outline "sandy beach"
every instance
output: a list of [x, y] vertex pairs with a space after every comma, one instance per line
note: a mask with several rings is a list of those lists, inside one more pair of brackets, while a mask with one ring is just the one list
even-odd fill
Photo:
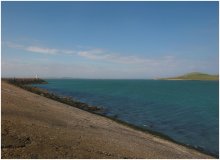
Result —
[[120, 158], [196, 158], [214, 158], [200, 152], [169, 141], [148, 133], [142, 132], [118, 123], [110, 119], [87, 112], [32, 93], [2, 81], [1, 89], [2, 93], [1, 103], [2, 117], [1, 121], [2, 151], [1, 158]]

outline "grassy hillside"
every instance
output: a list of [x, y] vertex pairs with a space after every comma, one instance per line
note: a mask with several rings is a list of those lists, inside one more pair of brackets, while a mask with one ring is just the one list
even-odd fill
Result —
[[166, 78], [162, 78], [162, 80], [219, 80], [219, 75], [211, 75], [203, 73], [198, 72], [195, 72], [187, 74], [181, 76], [175, 77]]

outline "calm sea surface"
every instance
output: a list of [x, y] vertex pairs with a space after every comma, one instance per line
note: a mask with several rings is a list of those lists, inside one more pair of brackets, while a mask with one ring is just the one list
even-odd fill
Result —
[[92, 80], [70, 79], [48, 79], [48, 84], [36, 85], [39, 87], [44, 88], [61, 95], [70, 96], [77, 100], [93, 105], [100, 106], [106, 109], [106, 114], [140, 127], [161, 133], [168, 136], [177, 141], [182, 143], [202, 149], [213, 154], [218, 155], [219, 148], [219, 128], [219, 104], [218, 100], [219, 96], [219, 86], [218, 81], [173, 81], [151, 80]]

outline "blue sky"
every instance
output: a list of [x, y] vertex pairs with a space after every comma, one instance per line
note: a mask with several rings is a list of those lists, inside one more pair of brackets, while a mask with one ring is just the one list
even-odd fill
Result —
[[31, 77], [37, 74], [41, 77], [62, 77], [85, 78], [154, 78], [179, 75], [189, 72], [199, 71], [214, 74], [218, 74], [219, 57], [218, 44], [218, 2], [2, 2], [2, 76], [5, 77]]

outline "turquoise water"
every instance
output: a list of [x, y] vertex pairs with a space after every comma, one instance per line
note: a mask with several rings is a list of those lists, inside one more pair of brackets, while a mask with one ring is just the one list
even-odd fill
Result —
[[201, 149], [212, 154], [218, 155], [219, 147], [219, 104], [218, 100], [219, 96], [219, 85], [218, 81], [173, 81], [151, 80], [92, 80], [70, 79], [48, 79], [49, 84], [36, 85], [43, 88], [44, 88], [62, 95], [71, 96], [75, 99], [93, 105], [99, 106], [105, 108], [106, 115], [116, 117], [119, 119], [140, 127], [161, 133], [168, 136], [176, 141]]

